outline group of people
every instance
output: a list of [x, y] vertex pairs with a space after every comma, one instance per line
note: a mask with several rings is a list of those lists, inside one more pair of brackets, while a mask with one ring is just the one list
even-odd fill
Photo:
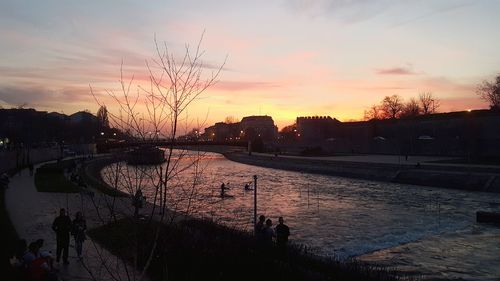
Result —
[[30, 243], [28, 247], [25, 239], [18, 240], [18, 242], [15, 254], [11, 260], [11, 264], [17, 271], [17, 279], [23, 280], [42, 281], [53, 281], [57, 280], [57, 276], [56, 271], [53, 266], [53, 259], [50, 251], [43, 250], [44, 239], [39, 239]]
[[255, 234], [258, 240], [262, 242], [264, 245], [269, 246], [273, 245], [274, 240], [278, 248], [282, 250], [286, 250], [288, 239], [290, 235], [290, 231], [288, 226], [284, 222], [283, 217], [279, 217], [277, 226], [273, 229], [273, 223], [271, 219], [266, 219], [265, 215], [260, 215], [259, 220], [255, 226]]
[[74, 236], [75, 246], [78, 258], [81, 259], [82, 257], [82, 253], [83, 243], [86, 239], [85, 231], [86, 229], [86, 222], [81, 212], [77, 212], [73, 221], [70, 218], [66, 213], [66, 209], [62, 208], [58, 217], [53, 221], [52, 228], [56, 234], [56, 240], [57, 244], [56, 249], [56, 262], [59, 262], [62, 254], [63, 262], [65, 264], [69, 264], [68, 257], [69, 246], [70, 238], [70, 234]]
[[[54, 266], [54, 259], [51, 252], [42, 248], [44, 243], [44, 239], [39, 239], [27, 245], [26, 240], [19, 240], [18, 244], [13, 252], [10, 262], [19, 280], [42, 281], [53, 281], [58, 280], [57, 275], [57, 270]], [[82, 253], [83, 243], [86, 239], [85, 231], [86, 229], [86, 222], [81, 212], [77, 212], [75, 217], [72, 221], [67, 214], [65, 209], [60, 209], [59, 216], [53, 221], [52, 228], [55, 232], [57, 245], [55, 262], [59, 263], [62, 255], [62, 260], [65, 265], [69, 264], [68, 257], [69, 243], [71, 234], [74, 238], [76, 251], [79, 259], [82, 259]]]
[[73, 159], [70, 166], [68, 167], [66, 171], [71, 176], [69, 177], [72, 182], [76, 184], [80, 187], [87, 188], [87, 185], [84, 180], [79, 174], [78, 172], [79, 166], [83, 167], [85, 163], [85, 159], [83, 158], [81, 159]]

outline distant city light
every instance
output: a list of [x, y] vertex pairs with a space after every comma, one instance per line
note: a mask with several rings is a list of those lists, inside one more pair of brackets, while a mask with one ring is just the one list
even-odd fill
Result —
[[99, 133], [102, 135], [100, 136], [104, 136], [104, 132]]

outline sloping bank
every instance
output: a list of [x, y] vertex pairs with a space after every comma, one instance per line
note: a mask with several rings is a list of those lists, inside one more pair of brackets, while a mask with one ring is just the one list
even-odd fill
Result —
[[349, 162], [273, 156], [251, 155], [239, 152], [222, 153], [229, 160], [251, 165], [277, 169], [336, 176], [400, 183], [458, 189], [472, 191], [479, 191], [500, 193], [500, 167], [449, 166], [443, 165], [423, 164], [418, 166], [412, 165], [399, 165], [383, 163]]

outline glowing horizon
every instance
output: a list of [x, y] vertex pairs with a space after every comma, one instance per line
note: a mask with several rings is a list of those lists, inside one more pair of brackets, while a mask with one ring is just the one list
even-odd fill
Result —
[[206, 52], [204, 60], [208, 67], [222, 63], [227, 55], [228, 59], [218, 83], [207, 91], [189, 110], [190, 119], [205, 121], [207, 127], [229, 115], [239, 119], [251, 115], [270, 115], [280, 128], [293, 123], [298, 116], [330, 116], [342, 121], [362, 119], [364, 110], [373, 104], [378, 104], [384, 96], [398, 94], [406, 100], [423, 92], [432, 92], [441, 102], [441, 112], [487, 108], [487, 104], [475, 94], [476, 85], [484, 80], [490, 80], [498, 73], [500, 41], [496, 35], [500, 20], [495, 13], [500, 7], [500, 3], [486, 0], [397, 1], [383, 0], [365, 1], [322, 0], [266, 1], [218, 1], [214, 4], [203, 1], [150, 1], [143, 3], [132, 1], [91, 1], [68, 3], [49, 1], [1, 1], [0, 6], [0, 53], [0, 105], [6, 107], [24, 104], [42, 110], [70, 113], [86, 109], [95, 113], [98, 107], [89, 91], [89, 83], [99, 95], [105, 89], [116, 89], [122, 59], [127, 77], [134, 74], [138, 82], [146, 80], [145, 60], [154, 57], [154, 34], [161, 41], [165, 40], [175, 53], [182, 54], [185, 43], [195, 44], [205, 29], [203, 48]]

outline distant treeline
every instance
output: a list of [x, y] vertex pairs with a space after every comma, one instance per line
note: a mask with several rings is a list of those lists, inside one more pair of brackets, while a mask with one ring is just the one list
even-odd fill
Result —
[[12, 109], [0, 109], [0, 138], [3, 143], [3, 147], [9, 147], [23, 145], [37, 146], [50, 145], [54, 143], [85, 143], [94, 142], [101, 136], [101, 132], [110, 132], [110, 128], [102, 124], [96, 116], [87, 111], [82, 111], [69, 115], [62, 114], [55, 112], [50, 113], [33, 109], [14, 108]]

